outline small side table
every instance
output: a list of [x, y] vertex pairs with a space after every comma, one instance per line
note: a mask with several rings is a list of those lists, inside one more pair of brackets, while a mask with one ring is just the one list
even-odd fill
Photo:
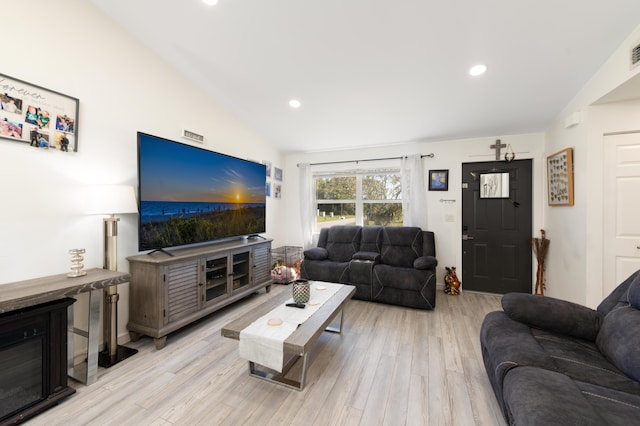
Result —
[[[88, 386], [97, 380], [100, 324], [100, 309], [103, 289], [112, 286], [129, 282], [130, 274], [102, 269], [95, 268], [86, 270], [87, 274], [84, 276], [71, 278], [64, 274], [50, 276], [7, 284], [0, 286], [0, 313], [7, 312], [64, 298], [73, 297], [81, 293], [89, 292], [89, 313], [88, 330], [75, 329], [73, 318], [73, 304], [68, 309], [68, 333], [67, 358], [68, 376]], [[87, 361], [76, 365], [74, 363], [74, 354], [73, 333], [87, 338]]]

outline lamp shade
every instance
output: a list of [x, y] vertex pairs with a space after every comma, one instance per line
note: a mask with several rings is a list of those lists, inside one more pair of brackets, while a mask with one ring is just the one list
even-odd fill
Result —
[[87, 188], [87, 194], [85, 211], [89, 214], [118, 214], [137, 213], [138, 211], [134, 187], [126, 185], [98, 185]]

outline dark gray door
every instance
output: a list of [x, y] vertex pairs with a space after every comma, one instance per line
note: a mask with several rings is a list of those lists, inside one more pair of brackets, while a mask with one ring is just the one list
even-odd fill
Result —
[[[532, 253], [530, 242], [532, 235], [532, 160], [516, 160], [511, 162], [501, 161], [474, 163], [463, 163], [462, 168], [462, 211], [462, 239], [462, 283], [462, 289], [503, 294], [510, 292], [532, 293]], [[501, 177], [508, 178], [508, 191], [505, 182]]]

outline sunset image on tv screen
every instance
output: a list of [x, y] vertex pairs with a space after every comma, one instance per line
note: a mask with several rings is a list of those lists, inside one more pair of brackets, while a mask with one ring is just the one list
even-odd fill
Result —
[[139, 250], [156, 249], [265, 232], [265, 165], [145, 134], [138, 133], [139, 201], [140, 205], [139, 238]]

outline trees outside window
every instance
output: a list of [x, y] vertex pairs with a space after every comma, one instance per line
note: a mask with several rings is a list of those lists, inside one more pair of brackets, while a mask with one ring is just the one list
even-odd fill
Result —
[[398, 170], [384, 170], [347, 174], [314, 176], [316, 189], [316, 233], [323, 227], [339, 224], [346, 225], [369, 225], [402, 226], [402, 193], [400, 181], [400, 175]]

